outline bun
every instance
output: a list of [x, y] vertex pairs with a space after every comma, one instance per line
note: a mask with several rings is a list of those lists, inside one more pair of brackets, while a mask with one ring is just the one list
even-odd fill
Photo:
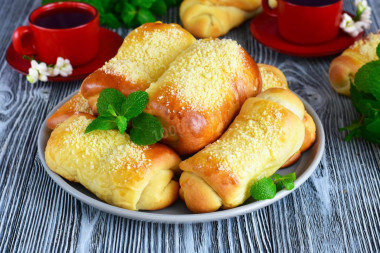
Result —
[[164, 24], [160, 22], [154, 23], [147, 23], [132, 31], [125, 39], [116, 56], [109, 61], [102, 67], [87, 77], [83, 82], [81, 88], [81, 92], [86, 99], [88, 99], [90, 107], [96, 112], [96, 102], [101, 91], [106, 88], [114, 88], [119, 90], [126, 96], [135, 91], [141, 90], [145, 90], [162, 75], [172, 61], [183, 51], [193, 43], [195, 39], [192, 35], [177, 24]]
[[197, 37], [204, 38], [211, 37], [215, 38], [226, 34], [231, 29], [239, 25], [248, 19], [252, 18], [253, 16], [261, 11], [261, 0], [236, 0], [238, 1], [230, 0], [184, 0], [180, 7], [180, 17], [184, 27]]
[[331, 62], [329, 70], [329, 78], [331, 86], [339, 93], [348, 96], [350, 95], [350, 80], [353, 81], [356, 73], [363, 65], [371, 61], [377, 60], [378, 58], [376, 54], [376, 48], [380, 41], [380, 30], [375, 34], [371, 33], [368, 36], [357, 41], [351, 46], [342, 52], [344, 53], [337, 57]]
[[[288, 89], [286, 77], [281, 70], [273, 66], [264, 64], [258, 64], [262, 80], [262, 91], [272, 88], [283, 88]], [[303, 122], [305, 126], [305, 136], [303, 144], [300, 150], [295, 153], [286, 163], [282, 165], [282, 168], [287, 167], [295, 163], [301, 157], [301, 153], [305, 151], [315, 142], [316, 136], [316, 127], [314, 122], [311, 116], [305, 111], [304, 114]], [[275, 90], [272, 91], [275, 92]]]
[[269, 177], [276, 171], [295, 153], [300, 149], [304, 139], [305, 127], [302, 121], [305, 109], [298, 97], [289, 90], [277, 88], [279, 89], [270, 89], [260, 94], [256, 97], [247, 99], [238, 115], [225, 133], [219, 139], [188, 159], [180, 163], [180, 168], [184, 171], [180, 178], [180, 194], [189, 209], [195, 213], [215, 211], [220, 208], [233, 208], [243, 203], [249, 196], [249, 190], [252, 184], [264, 177]]
[[169, 148], [161, 144], [156, 144], [148, 146], [139, 146], [131, 142], [127, 134], [121, 134], [116, 130], [102, 131], [98, 130], [85, 134], [85, 130], [94, 117], [90, 115], [73, 115], [57, 127], [51, 134], [45, 150], [45, 160], [51, 170], [70, 181], [80, 183], [101, 199], [112, 205], [132, 210], [153, 210], [163, 208], [171, 204], [177, 199], [179, 186], [177, 181], [173, 181], [174, 174], [178, 172], [178, 166], [180, 159], [176, 153]]
[[262, 83], [262, 92], [270, 88], [284, 88], [288, 89], [288, 86], [286, 78], [282, 71], [278, 68], [274, 66], [265, 64], [258, 64], [259, 70], [261, 75]]
[[88, 104], [87, 98], [86, 100], [80, 92], [79, 93], [75, 95], [69, 100], [65, 103], [48, 119], [46, 123], [48, 128], [53, 129], [66, 120], [66, 119], [75, 114], [79, 114], [83, 113], [92, 115], [92, 111]]
[[247, 52], [233, 40], [205, 39], [195, 42], [172, 62], [167, 71], [161, 76], [157, 82], [153, 83], [147, 91], [149, 95], [149, 103], [144, 111], [157, 117], [165, 128], [163, 142], [171, 146], [181, 155], [191, 154], [201, 149], [208, 144], [216, 140], [224, 131], [236, 115], [247, 98], [258, 94], [261, 90], [261, 80], [257, 65]]

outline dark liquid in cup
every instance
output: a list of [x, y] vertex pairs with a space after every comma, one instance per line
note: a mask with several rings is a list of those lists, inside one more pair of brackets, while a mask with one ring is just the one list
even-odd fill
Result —
[[285, 0], [286, 2], [298, 5], [305, 6], [315, 6], [313, 7], [328, 5], [335, 3], [341, 0]]
[[56, 9], [49, 10], [45, 12], [37, 17], [35, 19], [32, 23], [38, 26], [46, 28], [55, 29], [63, 29], [76, 27], [87, 23], [94, 19], [94, 15], [90, 12], [86, 10], [77, 8], [62, 8]]

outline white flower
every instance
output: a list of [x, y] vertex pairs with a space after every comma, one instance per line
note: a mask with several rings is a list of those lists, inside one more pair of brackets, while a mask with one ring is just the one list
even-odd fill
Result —
[[29, 67], [27, 78], [28, 81], [32, 84], [36, 82], [37, 82], [39, 74], [37, 70], [35, 68], [31, 67], [30, 69]]
[[371, 16], [371, 8], [369, 7], [367, 7], [362, 13], [360, 17], [360, 21], [363, 22], [365, 30], [366, 28], [367, 30], [370, 26], [371, 22], [370, 18]]
[[346, 13], [344, 13], [342, 17], [342, 20], [340, 24], [340, 28], [342, 29], [351, 36], [354, 37], [355, 37], [362, 31], [361, 27], [356, 25], [356, 24], [351, 17]]
[[31, 62], [31, 68], [29, 68], [28, 73], [27, 79], [30, 83], [34, 83], [38, 80], [44, 81], [44, 82], [48, 80], [47, 76], [49, 75], [49, 69], [45, 63], [38, 63], [37, 61], [33, 60]]
[[341, 28], [352, 37], [356, 37], [357, 35], [370, 27], [371, 22], [370, 18], [371, 14], [371, 9], [368, 5], [367, 1], [365, 0], [355, 0], [354, 4], [357, 8], [356, 16], [353, 19], [346, 13], [343, 14], [341, 23], [340, 24], [340, 28]]
[[36, 60], [32, 60], [31, 63], [31, 68], [29, 68], [27, 78], [28, 81], [33, 84], [39, 80], [46, 82], [48, 80], [48, 76], [55, 76], [60, 75], [64, 77], [68, 76], [68, 75], [72, 74], [73, 69], [68, 59], [63, 59], [62, 57], [58, 57], [56, 63], [57, 64], [52, 67], [43, 62], [38, 63]]
[[57, 75], [59, 74], [60, 75], [64, 77], [68, 76], [68, 75], [72, 74], [73, 69], [71, 65], [69, 60], [67, 59], [63, 59], [62, 57], [58, 57], [57, 60], [56, 64], [54, 68], [54, 74]]
[[368, 7], [368, 4], [366, 0], [355, 0], [354, 4], [357, 8], [358, 12], [362, 12], [361, 13]]

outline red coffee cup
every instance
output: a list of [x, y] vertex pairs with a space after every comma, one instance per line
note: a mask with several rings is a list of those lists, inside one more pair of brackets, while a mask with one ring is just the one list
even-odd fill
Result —
[[269, 6], [268, 0], [263, 0], [262, 4], [264, 12], [269, 15], [277, 17], [278, 30], [280, 35], [285, 39], [293, 43], [302, 44], [319, 44], [334, 39], [338, 34], [342, 11], [343, 0], [294, 0], [277, 0], [277, 7], [273, 9]]
[[57, 2], [41, 6], [34, 10], [29, 17], [29, 25], [19, 27], [14, 31], [12, 39], [14, 48], [19, 55], [34, 55], [37, 60], [50, 64], [55, 64], [58, 57], [62, 57], [69, 60], [74, 67], [85, 63], [91, 60], [97, 55], [99, 46], [99, 15], [97, 10], [90, 5], [78, 2]]

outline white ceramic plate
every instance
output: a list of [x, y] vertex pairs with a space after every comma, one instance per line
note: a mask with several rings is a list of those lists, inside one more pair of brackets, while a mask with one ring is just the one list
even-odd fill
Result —
[[[299, 187], [308, 179], [316, 168], [321, 159], [324, 150], [325, 142], [325, 137], [322, 124], [318, 116], [311, 106], [303, 100], [306, 109], [313, 119], [316, 125], [317, 133], [317, 137], [316, 141], [308, 151], [304, 152], [298, 162], [292, 166], [278, 171], [279, 174], [287, 174], [295, 171], [297, 176], [294, 189], [290, 191], [286, 190], [280, 190], [273, 199], [261, 201], [254, 201], [250, 198], [242, 205], [238, 207], [226, 210], [222, 210], [210, 213], [198, 214], [193, 214], [188, 210], [183, 202], [179, 200], [168, 208], [155, 211], [133, 211], [113, 206], [102, 201], [80, 184], [67, 181], [57, 174], [51, 171], [46, 164], [44, 153], [47, 141], [50, 136], [51, 130], [47, 128], [45, 120], [40, 129], [38, 140], [38, 150], [41, 162], [49, 176], [61, 187], [71, 195], [87, 204], [106, 212], [123, 217], [139, 220], [166, 223], [195, 223], [211, 221], [228, 218], [252, 212], [269, 205], [283, 198]], [[50, 117], [54, 112], [73, 96], [77, 92], [67, 97], [56, 106], [49, 114], [46, 119]]]

